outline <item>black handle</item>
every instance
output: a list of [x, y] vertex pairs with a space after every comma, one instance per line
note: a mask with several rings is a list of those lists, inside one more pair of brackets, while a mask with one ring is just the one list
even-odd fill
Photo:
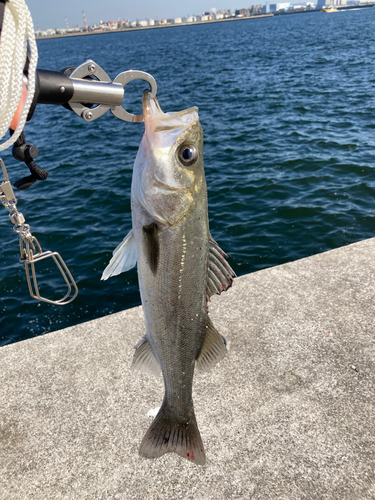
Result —
[[36, 88], [36, 103], [51, 104], [66, 104], [72, 97], [74, 93], [73, 85], [70, 79], [62, 73], [58, 72], [39, 69], [41, 70], [36, 70], [37, 81]]
[[[68, 102], [72, 97], [74, 93], [73, 85], [70, 79], [64, 73], [47, 70], [42, 70], [36, 69], [35, 90], [34, 97], [27, 118], [27, 122], [31, 119], [38, 103], [51, 104], [60, 104], [68, 108]], [[27, 66], [24, 70], [27, 76]]]

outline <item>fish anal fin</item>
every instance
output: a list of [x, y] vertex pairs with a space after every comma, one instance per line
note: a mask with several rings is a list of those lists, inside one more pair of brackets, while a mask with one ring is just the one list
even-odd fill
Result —
[[202, 348], [198, 357], [196, 361], [196, 368], [201, 371], [208, 371], [225, 357], [227, 353], [226, 342], [225, 340], [214, 327], [209, 317], [207, 317], [206, 332], [205, 339]]
[[148, 340], [145, 335], [135, 347], [135, 352], [133, 356], [133, 360], [131, 368], [133, 370], [141, 371], [147, 373], [157, 376], [161, 375], [161, 370], [160, 365], [156, 357]]
[[145, 435], [140, 446], [139, 453], [143, 457], [151, 459], [157, 458], [167, 453], [173, 452], [197, 465], [204, 465], [205, 461], [205, 455], [203, 443], [200, 435], [193, 409], [192, 409], [186, 419], [182, 421], [169, 410], [167, 405], [163, 402], [162, 406]]
[[210, 235], [209, 242], [209, 253], [208, 272], [206, 292], [208, 298], [215, 294], [221, 294], [222, 292], [227, 290], [232, 286], [233, 280], [236, 275], [226, 259], [226, 255], [212, 237]]
[[113, 253], [113, 256], [110, 261], [108, 265], [103, 272], [101, 280], [107, 280], [110, 276], [115, 276], [127, 271], [136, 265], [137, 261], [136, 248], [135, 238], [132, 229], [124, 239], [121, 244], [117, 246]]

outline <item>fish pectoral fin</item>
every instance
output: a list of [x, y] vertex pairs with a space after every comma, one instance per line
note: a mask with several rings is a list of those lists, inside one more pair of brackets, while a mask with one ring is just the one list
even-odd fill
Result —
[[209, 317], [207, 317], [206, 334], [202, 349], [196, 361], [196, 368], [201, 371], [208, 371], [226, 356], [227, 352], [225, 338], [220, 335], [213, 325]]
[[141, 339], [135, 347], [135, 352], [133, 356], [133, 360], [131, 368], [133, 370], [141, 371], [158, 376], [160, 376], [161, 372], [160, 364], [159, 363], [146, 336]]
[[163, 404], [144, 437], [139, 450], [139, 454], [144, 457], [152, 459], [160, 457], [166, 453], [173, 452], [190, 461], [198, 465], [204, 465], [205, 461], [205, 455], [203, 443], [200, 435], [193, 408], [186, 417], [182, 420], [177, 417], [163, 401]]
[[209, 241], [209, 254], [208, 271], [207, 288], [206, 290], [208, 298], [215, 294], [220, 294], [224, 291], [228, 290], [232, 285], [233, 279], [236, 275], [226, 259], [226, 255], [215, 241], [210, 234]]
[[108, 265], [103, 272], [101, 280], [107, 280], [109, 277], [118, 275], [123, 272], [127, 271], [136, 265], [137, 261], [136, 248], [135, 238], [132, 229], [124, 239], [121, 244], [117, 246], [113, 253], [113, 257], [111, 259]]

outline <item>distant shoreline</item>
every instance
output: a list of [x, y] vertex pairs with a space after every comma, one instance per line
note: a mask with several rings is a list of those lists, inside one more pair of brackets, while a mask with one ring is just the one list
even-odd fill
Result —
[[[258, 14], [253, 16], [235, 17], [230, 18], [206, 21], [200, 21], [185, 23], [178, 23], [163, 25], [152, 26], [120, 28], [115, 30], [110, 30], [94, 31], [71, 33], [59, 34], [47, 36], [36, 37], [36, 40], [41, 40], [59, 38], [75, 37], [80, 36], [97, 35], [113, 33], [128, 32], [155, 29], [171, 28], [185, 26], [200, 25], [214, 23], [249, 20], [253, 20], [261, 18], [266, 18], [278, 16], [309, 13], [322, 11], [322, 9], [309, 9], [307, 10], [303, 10], [278, 12], [266, 14]], [[367, 8], [374, 7], [375, 3], [370, 4], [343, 6], [335, 6], [339, 10], [346, 10]]]
[[207, 21], [200, 21], [185, 23], [178, 23], [162, 25], [146, 26], [143, 27], [139, 26], [135, 27], [121, 28], [114, 30], [91, 31], [85, 32], [71, 33], [51, 35], [49, 36], [36, 37], [36, 40], [41, 40], [45, 39], [58, 38], [93, 35], [125, 32], [140, 31], [144, 30], [157, 29], [169, 28], [185, 26], [198, 25], [231, 21], [236, 21], [270, 17], [274, 16], [273, 12], [269, 14], [261, 14], [253, 16], [239, 17]]

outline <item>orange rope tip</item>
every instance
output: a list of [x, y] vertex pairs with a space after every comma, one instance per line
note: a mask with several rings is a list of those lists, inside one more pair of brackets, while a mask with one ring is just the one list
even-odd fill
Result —
[[11, 130], [16, 130], [17, 127], [22, 113], [23, 109], [27, 96], [28, 91], [26, 86], [24, 82], [23, 85], [23, 92], [17, 108], [10, 125]]

